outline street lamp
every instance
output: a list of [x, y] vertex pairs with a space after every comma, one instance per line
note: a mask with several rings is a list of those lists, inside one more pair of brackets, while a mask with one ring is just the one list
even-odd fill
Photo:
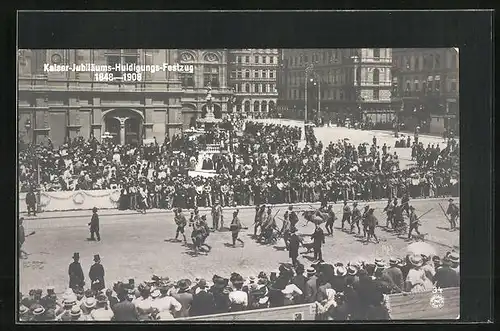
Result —
[[305, 70], [305, 105], [304, 109], [305, 111], [304, 120], [306, 125], [308, 121], [308, 106], [307, 102], [308, 96], [307, 98], [308, 90], [308, 86], [309, 74], [312, 72], [313, 68], [313, 64], [311, 63], [312, 64], [308, 64]]

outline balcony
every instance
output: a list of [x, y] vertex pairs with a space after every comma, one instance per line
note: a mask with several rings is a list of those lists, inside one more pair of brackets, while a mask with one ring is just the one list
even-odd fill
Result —
[[390, 81], [380, 81], [377, 83], [372, 82], [374, 81], [361, 81], [361, 86], [378, 86], [385, 87], [392, 86], [392, 82]]

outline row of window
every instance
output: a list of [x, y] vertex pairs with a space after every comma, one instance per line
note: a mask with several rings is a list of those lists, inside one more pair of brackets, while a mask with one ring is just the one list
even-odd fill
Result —
[[438, 92], [446, 88], [447, 92], [457, 92], [457, 82], [454, 80], [448, 80], [448, 83], [445, 81], [439, 79], [435, 79], [430, 81], [419, 81], [416, 77], [413, 82], [407, 80], [405, 86], [405, 91], [431, 91]]
[[253, 61], [254, 62], [250, 62], [252, 58], [251, 56], [236, 56], [236, 57], [232, 59], [232, 62], [240, 63], [245, 63], [266, 64], [276, 64], [278, 63], [277, 58], [277, 56], [263, 56], [255, 55], [257, 56], [253, 56]]
[[[325, 50], [321, 52], [317, 53], [313, 53], [309, 59], [309, 54], [301, 54], [297, 56], [288, 58], [287, 61], [289, 66], [296, 66], [303, 65], [310, 62], [309, 60], [314, 63], [321, 63], [325, 64], [340, 61], [344, 56], [348, 57], [353, 56], [359, 56], [359, 49], [331, 49], [329, 50]], [[379, 59], [381, 54], [380, 48], [375, 48], [372, 50], [374, 59]]]
[[[338, 100], [342, 101], [347, 100], [346, 96], [343, 90], [337, 89], [327, 89], [320, 91], [320, 96], [321, 100]], [[304, 99], [304, 90], [300, 89], [290, 89], [289, 92], [289, 99], [293, 99], [295, 100], [299, 99]], [[375, 87], [372, 91], [372, 100], [379, 100], [380, 96], [380, 89]]]
[[[275, 78], [276, 76], [276, 71], [274, 70], [252, 70], [253, 72], [253, 78]], [[251, 70], [232, 70], [231, 73], [231, 78], [251, 78]]]
[[457, 67], [458, 61], [458, 54], [449, 54], [449, 58], [444, 65], [441, 60], [441, 56], [438, 52], [434, 54], [425, 54], [409, 56], [395, 56], [393, 59], [394, 64], [399, 68], [403, 70], [410, 71], [415, 71], [439, 69], [445, 68], [449, 69], [453, 69]]
[[257, 83], [253, 84], [246, 83], [246, 84], [234, 84], [235, 92], [267, 93], [277, 93], [277, 91], [274, 84], [261, 84]]
[[[271, 111], [275, 110], [275, 102], [270, 100], [269, 104], [267, 101], [258, 102], [260, 101], [256, 101], [254, 102], [253, 103], [253, 111], [256, 112], [260, 112], [258, 111], [264, 112]], [[241, 104], [237, 105], [236, 109], [238, 110], [236, 111], [241, 111], [242, 109], [246, 112], [252, 111], [251, 110], [251, 102], [248, 100]]]

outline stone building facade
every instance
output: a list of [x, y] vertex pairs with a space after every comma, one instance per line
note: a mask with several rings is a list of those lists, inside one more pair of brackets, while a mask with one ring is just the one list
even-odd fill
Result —
[[304, 118], [306, 68], [312, 65], [312, 72], [307, 74], [309, 79], [313, 78], [313, 85], [308, 81], [308, 112], [315, 112], [326, 120], [341, 114], [363, 118], [369, 117], [374, 121], [390, 121], [394, 115], [391, 106], [391, 80], [392, 48], [357, 48], [355, 49], [283, 49], [281, 52], [278, 83], [280, 109], [285, 109], [285, 117]]
[[267, 113], [276, 110], [278, 95], [276, 87], [278, 63], [278, 49], [229, 49], [229, 59], [230, 73], [229, 77], [230, 85], [234, 88], [234, 92], [236, 97], [235, 111], [249, 114], [256, 113]]
[[[164, 49], [160, 50], [130, 49], [102, 49], [98, 50], [80, 49], [53, 49], [49, 50], [19, 50], [18, 59], [18, 132], [22, 141], [42, 143], [50, 138], [55, 147], [61, 144], [67, 139], [81, 136], [87, 139], [94, 135], [99, 141], [105, 132], [109, 132], [118, 143], [131, 143], [154, 138], [161, 142], [167, 136], [171, 137], [194, 122], [203, 112], [206, 104], [207, 86], [211, 84], [214, 107], [216, 116], [221, 117], [227, 112], [227, 105], [232, 93], [227, 80], [227, 50], [196, 50]], [[134, 72], [119, 71], [112, 74], [121, 77], [129, 77], [128, 82], [124, 78], [120, 80], [106, 81], [91, 71], [47, 71], [46, 65], [115, 65], [116, 63], [127, 64], [147, 65], [184, 64], [193, 66], [193, 73], [164, 70], [142, 72], [141, 79], [131, 77]]]

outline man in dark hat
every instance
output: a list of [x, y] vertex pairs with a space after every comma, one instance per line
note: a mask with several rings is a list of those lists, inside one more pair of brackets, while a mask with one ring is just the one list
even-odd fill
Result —
[[185, 217], [182, 212], [182, 208], [176, 208], [174, 212], [175, 213], [174, 220], [177, 226], [175, 240], [178, 240], [179, 234], [182, 234], [184, 240], [184, 244], [188, 243], [187, 242], [185, 234], [184, 235], [185, 229], [184, 231], [186, 224], [187, 226], [187, 221]]
[[401, 231], [404, 225], [403, 212], [402, 206], [398, 205], [398, 201], [397, 198], [394, 198], [393, 205], [393, 228], [397, 230], [397, 231]]
[[360, 228], [359, 223], [361, 219], [361, 212], [358, 207], [358, 203], [354, 201], [353, 205], [352, 214], [352, 218], [350, 232], [353, 233], [355, 225], [357, 226], [358, 232], [358, 236], [360, 233]]
[[314, 257], [315, 261], [323, 261], [322, 256], [322, 246], [325, 242], [325, 236], [323, 231], [318, 223], [316, 223], [315, 226], [315, 230], [311, 237], [313, 241], [313, 243]]
[[191, 307], [189, 314], [191, 316], [202, 316], [214, 314], [215, 310], [215, 306], [214, 297], [212, 293], [208, 291], [207, 283], [205, 279], [200, 279], [197, 284], [198, 292], [193, 295], [193, 299]]
[[233, 217], [232, 221], [230, 225], [230, 229], [232, 233], [232, 246], [235, 247], [237, 241], [241, 243], [243, 247], [244, 246], [244, 242], [239, 238], [238, 239], [239, 231], [240, 231], [242, 227], [241, 222], [238, 217], [239, 210], [237, 208], [233, 213]]
[[97, 241], [100, 241], [99, 222], [99, 217], [97, 213], [97, 209], [95, 206], [92, 210], [93, 214], [91, 220], [88, 224], [90, 227], [90, 234], [91, 236], [89, 240], [94, 241], [95, 241], [94, 233], [97, 238]]
[[182, 307], [177, 317], [189, 317], [189, 313], [193, 300], [193, 296], [190, 292], [189, 289], [190, 283], [191, 282], [186, 279], [184, 279], [179, 281], [177, 285], [178, 289], [178, 291], [176, 294], [172, 295], [182, 306]]
[[342, 230], [344, 230], [344, 225], [346, 221], [349, 225], [351, 221], [351, 210], [349, 206], [348, 205], [346, 200], [344, 200], [343, 214], [342, 223], [341, 228], [342, 226]]
[[370, 208], [368, 211], [366, 218], [367, 220], [367, 237], [365, 243], [369, 242], [372, 236], [374, 237], [377, 242], [378, 243], [380, 242], [379, 241], [375, 233], [375, 229], [378, 224], [378, 219], [374, 216], [373, 211], [374, 213], [374, 208]]
[[437, 288], [460, 287], [460, 281], [459, 274], [454, 270], [451, 267], [452, 262], [449, 257], [445, 257], [442, 261], [442, 267], [439, 268], [434, 276], [435, 285]]
[[448, 207], [446, 214], [450, 215], [450, 222], [451, 230], [455, 230], [456, 228], [456, 220], [459, 215], [459, 208], [454, 204], [453, 199], [450, 198]]
[[68, 272], [69, 276], [69, 288], [73, 289], [74, 290], [79, 288], [83, 288], [85, 284], [84, 278], [84, 274], [81, 266], [79, 260], [80, 257], [78, 252], [73, 253], [73, 260], [74, 260], [69, 266]]
[[420, 224], [417, 216], [415, 213], [415, 208], [412, 206], [409, 207], [410, 212], [409, 219], [409, 224], [408, 239], [411, 239], [412, 237], [412, 231], [415, 230], [419, 237], [421, 237], [421, 233], [420, 233], [418, 228]]
[[363, 238], [366, 238], [367, 234], [368, 224], [367, 219], [368, 221], [367, 217], [369, 210], [369, 205], [366, 205], [364, 208], [362, 216], [362, 220], [363, 234]]
[[219, 200], [217, 199], [214, 204], [212, 208], [213, 227], [213, 231], [215, 231], [219, 230], [223, 228], [222, 211], [222, 207], [220, 204]]
[[291, 230], [291, 225], [289, 219], [289, 215], [288, 210], [284, 215], [281, 232], [283, 239], [285, 243], [285, 247], [288, 252], [289, 249], [289, 241]]
[[89, 277], [91, 281], [91, 286], [92, 290], [96, 291], [100, 291], [105, 288], [105, 284], [104, 279], [105, 274], [104, 269], [100, 262], [101, 262], [100, 256], [98, 254], [94, 255], [94, 262], [95, 262], [91, 267], [89, 273]]
[[33, 190], [33, 188], [34, 187], [30, 186], [26, 195], [26, 202], [27, 206], [28, 216], [31, 216], [31, 212], [33, 212], [33, 216], [36, 216], [36, 196]]
[[386, 206], [383, 211], [386, 212], [387, 216], [386, 223], [386, 228], [389, 228], [389, 225], [393, 226], [393, 211], [394, 207], [391, 199], [388, 199], [388, 202]]

